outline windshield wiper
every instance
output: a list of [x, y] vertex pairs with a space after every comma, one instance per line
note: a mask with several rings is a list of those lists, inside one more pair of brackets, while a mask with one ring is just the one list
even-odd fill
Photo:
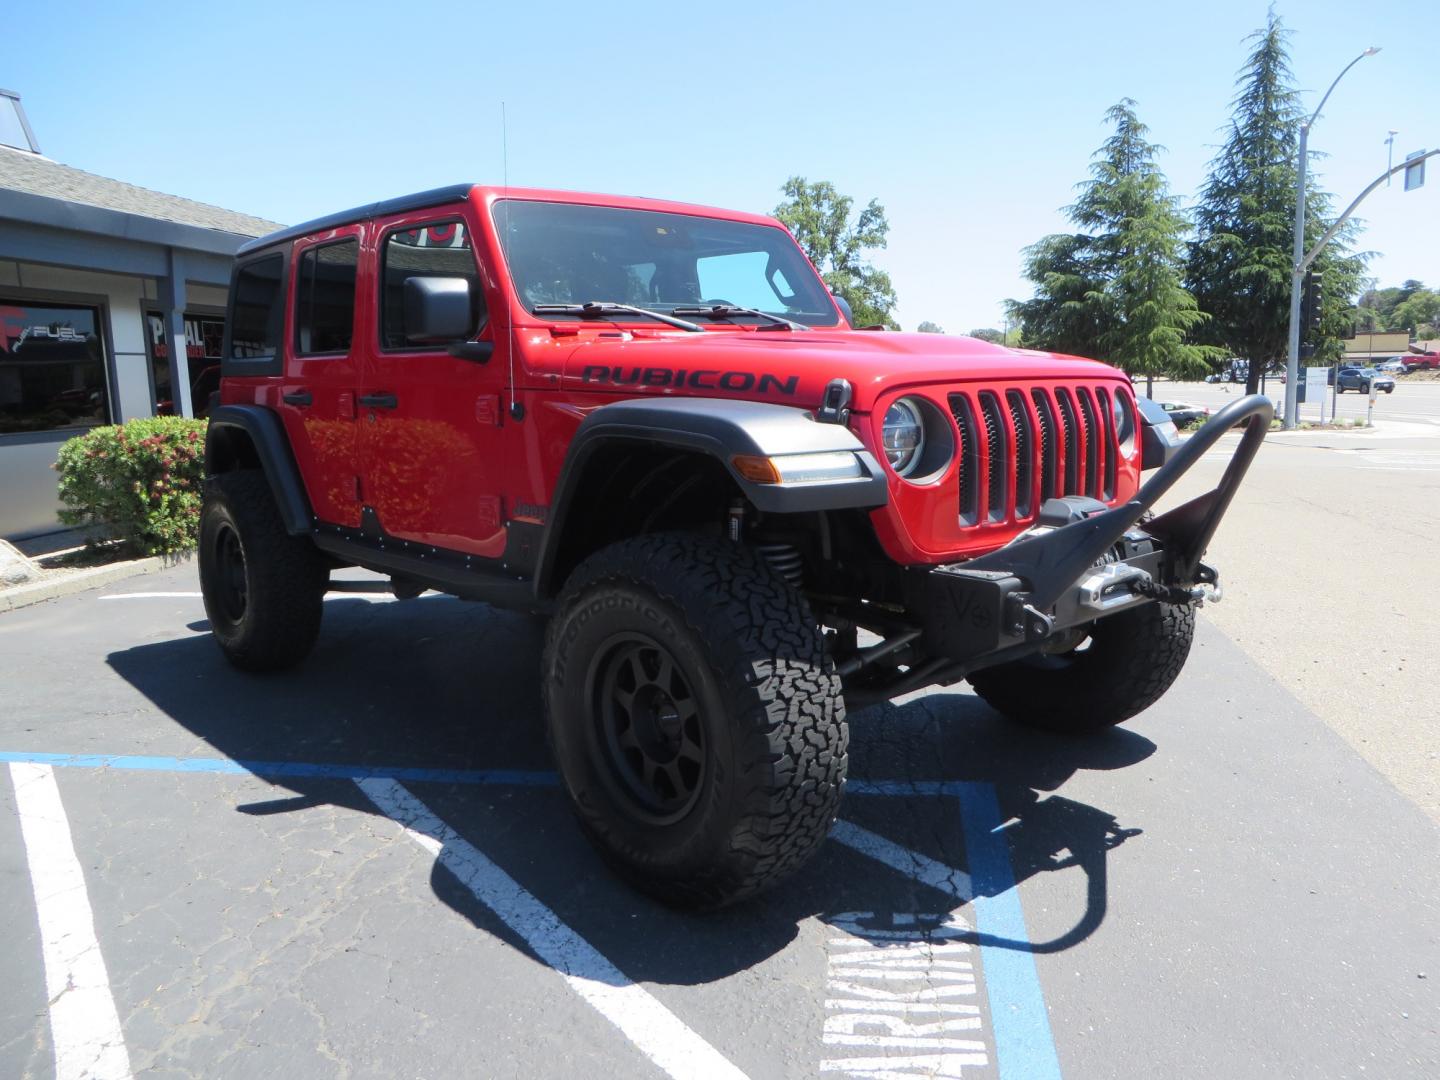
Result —
[[716, 318], [720, 318], [737, 314], [747, 314], [770, 320], [773, 324], [782, 325], [794, 330], [810, 331], [811, 327], [777, 315], [756, 309], [730, 304], [717, 304], [713, 305], [704, 305], [682, 306], [671, 308], [671, 314], [704, 315]]
[[597, 301], [591, 301], [580, 304], [539, 304], [534, 306], [532, 311], [537, 314], [570, 314], [586, 317], [596, 318], [619, 312], [624, 312], [646, 316], [690, 332], [704, 332], [702, 327], [695, 323], [664, 313], [624, 303]]

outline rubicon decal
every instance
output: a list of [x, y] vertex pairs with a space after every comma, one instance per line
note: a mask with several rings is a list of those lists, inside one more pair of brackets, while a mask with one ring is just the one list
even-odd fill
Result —
[[799, 375], [780, 376], [768, 373], [706, 369], [689, 370], [654, 367], [629, 367], [597, 365], [586, 365], [582, 371], [582, 380], [587, 383], [615, 385], [634, 385], [654, 387], [668, 387], [739, 392], [755, 390], [761, 393], [772, 392], [794, 397], [798, 389]]

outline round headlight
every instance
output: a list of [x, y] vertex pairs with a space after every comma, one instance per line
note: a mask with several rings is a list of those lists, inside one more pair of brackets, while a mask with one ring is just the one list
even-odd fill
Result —
[[900, 399], [891, 405], [885, 415], [882, 427], [882, 447], [889, 464], [896, 474], [902, 477], [908, 476], [919, 463], [925, 442], [924, 427], [918, 406], [905, 399]]
[[1111, 398], [1112, 417], [1119, 447], [1125, 453], [1129, 453], [1135, 434], [1135, 423], [1133, 411], [1125, 397], [1120, 392], [1114, 392]]

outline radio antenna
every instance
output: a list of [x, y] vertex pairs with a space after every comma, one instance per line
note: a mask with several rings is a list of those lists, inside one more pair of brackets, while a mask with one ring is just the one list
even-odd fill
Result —
[[[502, 185], [503, 195], [501, 253], [502, 259], [509, 261], [510, 227], [510, 207], [508, 177], [508, 128], [506, 102], [502, 99], [501, 103], [502, 121]], [[512, 305], [507, 313], [508, 353], [508, 371], [510, 404], [509, 411], [512, 418], [518, 421], [523, 419], [524, 411], [523, 406], [518, 400], [516, 392], [514, 310]], [[518, 301], [519, 297], [512, 269], [509, 275]]]

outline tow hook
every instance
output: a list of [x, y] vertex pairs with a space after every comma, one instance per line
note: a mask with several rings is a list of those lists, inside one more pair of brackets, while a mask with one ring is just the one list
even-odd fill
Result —
[[1199, 563], [1195, 576], [1198, 583], [1189, 587], [1162, 584], [1156, 581], [1148, 574], [1142, 574], [1143, 580], [1137, 579], [1131, 583], [1130, 588], [1136, 594], [1168, 603], [1201, 606], [1206, 602], [1219, 602], [1223, 596], [1223, 590], [1220, 584], [1218, 570], [1204, 563]]
[[1197, 568], [1196, 576], [1197, 584], [1191, 591], [1192, 595], [1197, 606], [1205, 602], [1218, 603], [1223, 599], [1224, 592], [1221, 583], [1218, 569], [1202, 562]]
[[1028, 642], [1035, 643], [1043, 641], [1052, 634], [1054, 626], [1053, 619], [1027, 602], [1027, 596], [1023, 593], [1014, 593], [1007, 597], [1005, 612], [1009, 631], [1012, 635], [1022, 637]]

